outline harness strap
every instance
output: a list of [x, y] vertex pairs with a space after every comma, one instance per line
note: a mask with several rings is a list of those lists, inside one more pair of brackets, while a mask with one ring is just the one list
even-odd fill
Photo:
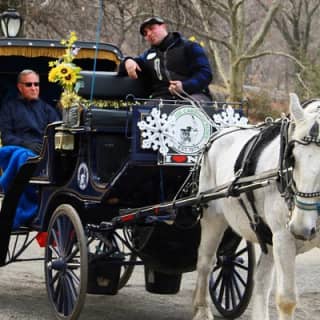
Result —
[[268, 226], [267, 226], [259, 215], [254, 215], [254, 220], [249, 213], [247, 208], [244, 203], [243, 199], [239, 198], [238, 200], [248, 219], [250, 221], [250, 225], [251, 229], [255, 232], [258, 242], [263, 253], [267, 254], [268, 253], [268, 249], [266, 244], [268, 244], [272, 245], [272, 233]]
[[[272, 141], [279, 133], [279, 123], [267, 122], [260, 132], [248, 141], [241, 151], [235, 165], [235, 178], [228, 191], [234, 196], [234, 186], [239, 179], [244, 176], [249, 176], [255, 173], [255, 163], [253, 163], [253, 158], [259, 156], [265, 145]], [[250, 215], [248, 209], [241, 198], [239, 198], [239, 202], [250, 222], [250, 226], [255, 233], [262, 251], [267, 254], [268, 250], [266, 244], [272, 245], [272, 233], [269, 227], [263, 220], [259, 214], [255, 204], [255, 198], [252, 190], [245, 193], [253, 213], [253, 216]]]

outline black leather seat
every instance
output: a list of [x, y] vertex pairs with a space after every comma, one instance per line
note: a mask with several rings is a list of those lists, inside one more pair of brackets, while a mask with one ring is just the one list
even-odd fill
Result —
[[145, 89], [141, 80], [134, 80], [126, 76], [119, 76], [116, 72], [86, 71], [81, 72], [83, 82], [83, 86], [79, 91], [79, 95], [85, 98], [90, 98], [92, 89], [91, 87], [94, 83], [94, 90], [93, 99], [125, 99], [129, 96], [133, 96], [136, 98], [146, 98], [147, 94]]

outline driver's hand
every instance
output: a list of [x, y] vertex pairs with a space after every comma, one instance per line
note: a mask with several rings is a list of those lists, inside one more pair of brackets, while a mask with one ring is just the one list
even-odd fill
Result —
[[141, 69], [137, 63], [132, 59], [127, 59], [125, 62], [125, 68], [127, 72], [129, 77], [132, 79], [137, 79], [138, 77], [137, 71], [141, 71]]
[[182, 93], [183, 91], [183, 86], [181, 81], [177, 80], [171, 80], [170, 82], [169, 89], [170, 93], [174, 95], [176, 93]]

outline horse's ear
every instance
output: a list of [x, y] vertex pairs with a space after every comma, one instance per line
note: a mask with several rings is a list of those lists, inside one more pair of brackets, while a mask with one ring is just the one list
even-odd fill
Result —
[[296, 121], [302, 121], [304, 118], [304, 112], [299, 100], [298, 96], [294, 93], [290, 93], [290, 113]]

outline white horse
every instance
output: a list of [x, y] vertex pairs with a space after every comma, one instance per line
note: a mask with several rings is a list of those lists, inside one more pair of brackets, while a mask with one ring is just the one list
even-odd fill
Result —
[[[320, 100], [312, 102], [304, 110], [300, 104], [298, 97], [294, 94], [290, 94], [290, 117], [286, 158], [294, 160], [292, 175], [292, 187], [287, 186], [286, 193], [289, 197], [289, 203], [281, 196], [276, 182], [272, 182], [266, 187], [252, 191], [254, 196], [254, 205], [248, 201], [248, 197], [244, 193], [237, 197], [231, 197], [210, 201], [203, 211], [203, 216], [201, 220], [201, 241], [198, 252], [197, 273], [198, 273], [193, 302], [194, 314], [193, 320], [212, 320], [213, 317], [208, 296], [208, 280], [210, 272], [216, 260], [216, 251], [224, 232], [229, 225], [239, 234], [248, 241], [257, 242], [258, 238], [250, 225], [250, 221], [254, 215], [253, 205], [256, 207], [256, 212], [271, 229], [273, 246], [267, 246], [268, 254], [262, 254], [255, 273], [255, 286], [253, 294], [253, 320], [269, 320], [268, 306], [274, 268], [276, 276], [276, 302], [278, 313], [278, 319], [285, 320], [294, 319], [294, 314], [297, 302], [297, 296], [295, 272], [295, 256], [319, 245], [320, 241], [319, 231], [320, 191], [320, 136], [319, 132], [320, 114]], [[219, 138], [214, 140], [208, 151], [204, 156], [200, 172], [199, 189], [200, 193], [233, 180], [235, 176], [234, 169], [238, 157], [246, 143], [259, 132], [260, 128], [251, 128], [236, 131], [228, 129], [222, 130]], [[262, 148], [255, 166], [255, 174], [278, 168], [280, 152], [280, 133]], [[241, 206], [240, 199], [244, 202]]]

